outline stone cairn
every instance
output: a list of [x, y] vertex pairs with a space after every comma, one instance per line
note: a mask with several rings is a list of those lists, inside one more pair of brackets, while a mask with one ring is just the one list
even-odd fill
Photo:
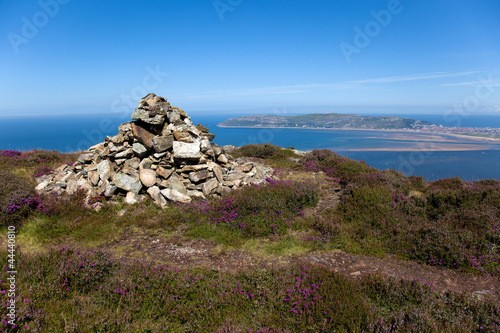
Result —
[[249, 184], [263, 183], [274, 172], [271, 168], [241, 159], [235, 159], [228, 154], [233, 150], [234, 146], [221, 147], [211, 142], [215, 136], [203, 125], [194, 126], [189, 116], [181, 109], [170, 105], [165, 98], [151, 93], [142, 99], [132, 115], [133, 120], [118, 126], [119, 133], [84, 151], [73, 165], [62, 165], [50, 174], [37, 178], [36, 191], [43, 193], [73, 193], [82, 188], [87, 192], [87, 197], [103, 194], [108, 200], [124, 194], [126, 203], [132, 204], [146, 200], [149, 194], [156, 204], [164, 208], [169, 201], [187, 203], [197, 197], [203, 198], [220, 195]]

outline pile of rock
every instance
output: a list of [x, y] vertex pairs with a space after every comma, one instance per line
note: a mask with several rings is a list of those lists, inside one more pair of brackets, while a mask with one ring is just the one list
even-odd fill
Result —
[[138, 107], [132, 114], [132, 121], [119, 125], [119, 133], [92, 147], [82, 153], [73, 165], [62, 165], [50, 174], [37, 178], [37, 191], [47, 193], [73, 193], [79, 189], [84, 189], [89, 197], [98, 193], [110, 198], [120, 195], [125, 195], [125, 201], [131, 204], [145, 200], [148, 194], [159, 206], [165, 207], [168, 201], [188, 203], [195, 197], [205, 198], [209, 196], [219, 195], [249, 184], [261, 183], [267, 177], [272, 175], [272, 169], [259, 164], [233, 159], [228, 153], [235, 147], [231, 146], [222, 147], [210, 142], [214, 137], [204, 125], [194, 126], [189, 117], [182, 109], [171, 106], [166, 99], [151, 93], [141, 100]]

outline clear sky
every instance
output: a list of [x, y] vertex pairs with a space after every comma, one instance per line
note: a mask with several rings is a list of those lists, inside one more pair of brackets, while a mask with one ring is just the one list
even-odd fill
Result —
[[[44, 0], [38, 1], [0, 0], [0, 115], [115, 112], [136, 107], [143, 93], [152, 91], [168, 98], [171, 103], [188, 111], [211, 110], [228, 113], [263, 108], [298, 108], [303, 114], [315, 109], [338, 111], [355, 109], [365, 112], [440, 112], [455, 107], [458, 112], [500, 114], [500, 0], [280, 0], [140, 0]], [[460, 111], [460, 103], [467, 109]]]

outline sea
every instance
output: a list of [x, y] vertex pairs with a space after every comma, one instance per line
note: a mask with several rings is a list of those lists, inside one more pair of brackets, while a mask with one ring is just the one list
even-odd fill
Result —
[[[216, 127], [217, 124], [231, 117], [239, 116], [239, 114], [229, 116], [212, 112], [189, 113], [194, 124], [200, 123], [208, 127], [215, 136], [214, 142], [220, 145], [232, 145], [239, 146], [252, 143], [270, 143], [283, 147], [292, 147], [299, 150], [330, 149], [339, 154], [353, 159], [366, 161], [369, 165], [382, 170], [394, 169], [409, 175], [422, 176], [427, 180], [457, 177], [470, 181], [486, 179], [500, 179], [500, 144], [484, 144], [484, 150], [454, 151], [426, 151], [422, 150], [408, 151], [373, 151], [373, 149], [382, 149], [405, 143], [400, 140], [396, 142], [388, 132], [372, 131], [301, 129], [233, 128]], [[34, 149], [56, 150], [62, 152], [80, 151], [104, 140], [105, 136], [114, 136], [118, 131], [116, 126], [129, 120], [112, 115], [87, 115], [30, 117], [0, 117], [0, 151], [9, 149], [24, 151]], [[447, 117], [426, 114], [394, 115], [398, 116], [429, 121], [439, 125], [469, 127], [493, 127], [500, 128], [500, 116], [494, 115], [490, 116], [472, 115], [465, 117]], [[378, 116], [380, 114], [368, 114]]]

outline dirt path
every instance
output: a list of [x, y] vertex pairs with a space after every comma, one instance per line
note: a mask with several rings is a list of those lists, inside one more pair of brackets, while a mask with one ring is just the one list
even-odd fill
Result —
[[164, 264], [172, 264], [181, 267], [204, 267], [216, 270], [233, 272], [250, 269], [266, 269], [277, 268], [295, 263], [316, 265], [341, 274], [353, 279], [369, 274], [379, 274], [384, 277], [413, 281], [415, 280], [430, 285], [437, 291], [451, 291], [471, 293], [480, 298], [492, 298], [500, 302], [500, 279], [493, 277], [485, 277], [459, 272], [449, 269], [429, 266], [410, 261], [404, 261], [392, 257], [380, 258], [350, 254], [340, 251], [314, 252], [299, 256], [261, 258], [240, 250], [226, 251], [206, 240], [189, 240], [179, 236], [168, 239], [142, 234], [129, 234], [120, 240], [99, 248], [110, 253], [117, 259], [141, 258]]

